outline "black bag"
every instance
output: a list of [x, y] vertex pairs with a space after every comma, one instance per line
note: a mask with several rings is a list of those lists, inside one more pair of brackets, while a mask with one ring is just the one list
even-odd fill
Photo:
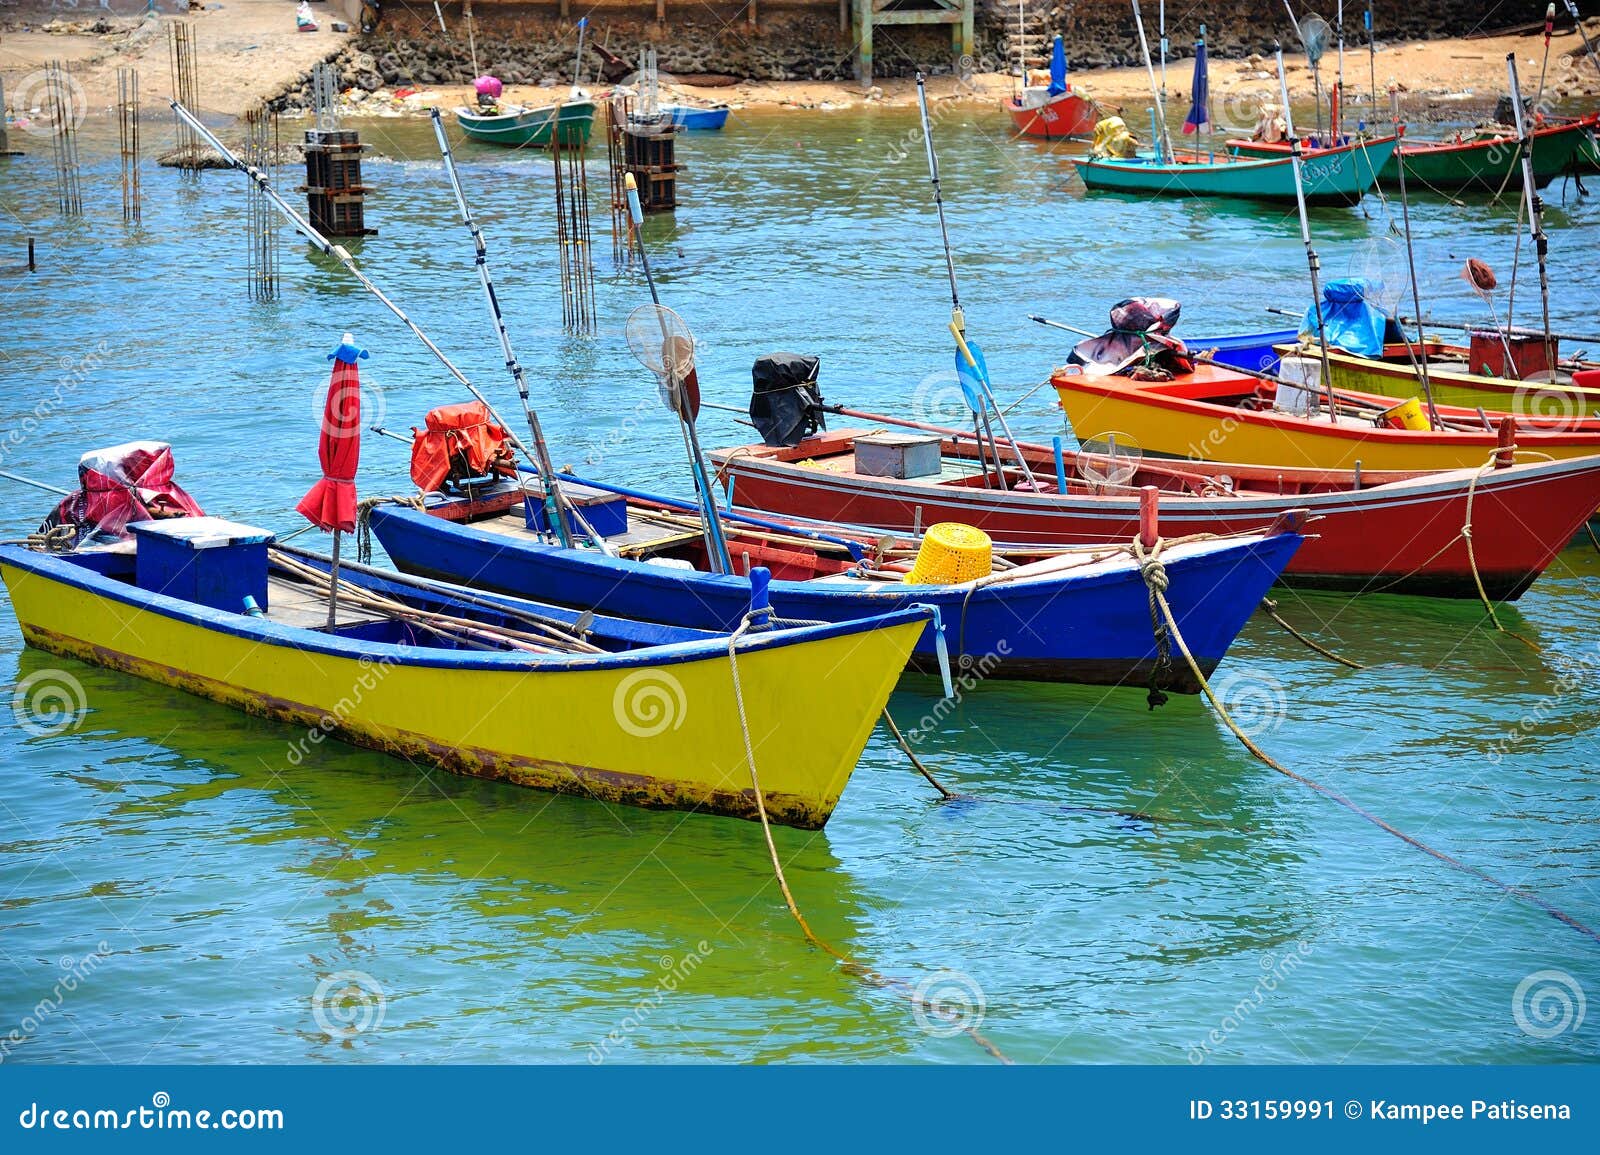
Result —
[[818, 357], [776, 352], [756, 360], [752, 368], [753, 391], [749, 409], [750, 416], [766, 446], [791, 447], [826, 427], [822, 396], [817, 384], [820, 363]]

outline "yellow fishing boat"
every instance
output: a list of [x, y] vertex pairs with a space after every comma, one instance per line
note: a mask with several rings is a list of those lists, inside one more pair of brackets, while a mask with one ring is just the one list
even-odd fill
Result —
[[[1525, 380], [1473, 371], [1471, 348], [1432, 339], [1419, 349], [1426, 355], [1430, 388], [1436, 403], [1473, 409], [1504, 410], [1522, 416], [1576, 422], [1588, 418], [1600, 418], [1600, 390], [1567, 381]], [[1403, 344], [1386, 345], [1382, 358], [1364, 356], [1330, 345], [1328, 356], [1334, 388], [1400, 399], [1421, 395], [1422, 389], [1417, 370]], [[1302, 353], [1299, 345], [1274, 346], [1279, 356]], [[1500, 367], [1504, 357], [1496, 347], [1493, 367]], [[1319, 356], [1314, 347], [1304, 355]], [[1413, 355], [1420, 355], [1418, 346], [1412, 345]]]
[[[1165, 456], [1293, 468], [1391, 470], [1482, 468], [1503, 445], [1499, 423], [1504, 414], [1488, 414], [1496, 428], [1485, 429], [1476, 410], [1441, 405], [1440, 415], [1449, 428], [1402, 428], [1393, 398], [1340, 391], [1338, 419], [1301, 405], [1316, 396], [1300, 390], [1291, 399], [1282, 383], [1264, 382], [1219, 366], [1201, 364], [1169, 381], [1144, 381], [1118, 375], [1094, 375], [1078, 364], [1058, 369], [1051, 379], [1074, 433], [1081, 441], [1115, 435], [1120, 443]], [[1600, 432], [1566, 430], [1561, 423], [1516, 418], [1508, 431], [1517, 449], [1526, 454], [1568, 458], [1600, 454]]]
[[298, 727], [285, 730], [285, 768], [314, 762], [323, 741], [332, 737], [469, 775], [624, 804], [755, 818], [758, 806], [741, 723], [747, 724], [768, 816], [775, 822], [814, 830], [826, 823], [930, 614], [921, 607], [847, 623], [796, 629], [751, 630], [735, 643], [736, 672], [727, 635], [604, 618], [347, 565], [341, 567], [335, 623], [329, 628], [327, 564], [301, 551], [270, 548], [270, 535], [212, 517], [134, 524], [134, 541], [62, 555], [0, 545], [0, 571], [27, 644], [174, 687]]

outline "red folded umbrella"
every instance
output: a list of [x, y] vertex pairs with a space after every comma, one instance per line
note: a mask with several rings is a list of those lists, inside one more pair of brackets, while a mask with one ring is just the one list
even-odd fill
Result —
[[354, 346], [352, 334], [346, 333], [341, 344], [328, 358], [335, 361], [324, 411], [318, 450], [323, 476], [296, 506], [298, 511], [323, 530], [352, 531], [356, 528], [357, 498], [355, 479], [359, 458], [361, 426], [360, 415], [360, 387], [357, 360], [368, 356], [368, 351]]

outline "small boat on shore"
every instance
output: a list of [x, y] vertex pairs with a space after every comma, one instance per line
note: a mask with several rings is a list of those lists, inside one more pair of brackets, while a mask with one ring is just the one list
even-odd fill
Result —
[[[63, 554], [0, 544], [0, 573], [28, 645], [121, 671], [311, 730], [287, 756], [297, 766], [327, 736], [471, 776], [635, 806], [692, 810], [747, 819], [759, 817], [741, 726], [741, 709], [758, 751], [772, 751], [758, 766], [767, 815], [775, 823], [816, 830], [828, 820], [930, 611], [913, 607], [834, 624], [749, 631], [741, 637], [621, 620], [479, 594], [342, 563], [336, 621], [330, 626], [328, 564], [316, 555], [273, 545], [271, 534], [210, 516], [133, 523], [131, 541]], [[731, 678], [735, 660], [743, 692], [741, 708]]]
[[549, 148], [556, 140], [562, 148], [586, 146], [591, 132], [596, 109], [595, 101], [579, 99], [532, 108], [509, 104], [495, 105], [493, 110], [462, 107], [456, 109], [457, 121], [466, 135], [481, 142], [507, 147]]
[[1025, 60], [1019, 59], [1023, 88], [1003, 102], [1017, 134], [1039, 139], [1090, 139], [1104, 113], [1098, 104], [1084, 94], [1073, 91], [1067, 80], [1067, 63], [1063, 38], [1057, 34], [1053, 39], [1047, 84], [1029, 83], [1030, 77]]
[[[1164, 161], [1148, 156], [1124, 158], [1069, 157], [1089, 190], [1185, 197], [1224, 197], [1294, 202], [1298, 194], [1290, 155], [1254, 158], [1220, 155], [1206, 160], [1178, 154]], [[1394, 137], [1321, 150], [1303, 157], [1301, 169], [1306, 203], [1354, 206], [1374, 187], [1377, 172], [1389, 161], [1397, 142]]]
[[[911, 660], [916, 669], [932, 672], [945, 643], [963, 669], [981, 668], [986, 677], [1095, 684], [1147, 683], [1157, 674], [1163, 691], [1199, 692], [1191, 673], [1181, 661], [1161, 668], [1149, 614], [1148, 591], [1127, 542], [1061, 551], [1029, 564], [1007, 562], [978, 578], [932, 584], [914, 573], [918, 541], [874, 542], [870, 533], [854, 541], [833, 528], [766, 527], [736, 515], [724, 518], [728, 549], [740, 574], [707, 573], [707, 545], [695, 506], [563, 474], [562, 487], [616, 555], [552, 544], [528, 524], [523, 484], [508, 480], [465, 496], [429, 493], [421, 510], [398, 504], [378, 504], [370, 510], [370, 530], [400, 570], [557, 604], [593, 606], [597, 611], [715, 631], [738, 623], [750, 601], [749, 567], [760, 564], [773, 572], [770, 594], [775, 611], [783, 619], [840, 622], [913, 604], [937, 607], [945, 631], [926, 630]], [[1302, 540], [1288, 524], [1226, 539], [1172, 542], [1160, 552], [1170, 582], [1167, 594], [1188, 644], [1207, 674], [1215, 667]]]
[[720, 131], [725, 125], [730, 112], [729, 106], [725, 104], [706, 106], [664, 104], [658, 106], [659, 112], [678, 126], [688, 131]]

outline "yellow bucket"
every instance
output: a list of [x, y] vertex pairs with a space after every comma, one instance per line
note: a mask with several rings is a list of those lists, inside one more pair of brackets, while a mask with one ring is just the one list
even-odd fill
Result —
[[1384, 411], [1382, 415], [1383, 424], [1393, 428], [1421, 431], [1431, 431], [1431, 424], [1418, 399], [1414, 397], [1406, 400]]
[[941, 585], [957, 584], [988, 576], [992, 571], [992, 543], [988, 533], [962, 523], [937, 523], [927, 530], [913, 566], [903, 580], [908, 584], [924, 584]]

